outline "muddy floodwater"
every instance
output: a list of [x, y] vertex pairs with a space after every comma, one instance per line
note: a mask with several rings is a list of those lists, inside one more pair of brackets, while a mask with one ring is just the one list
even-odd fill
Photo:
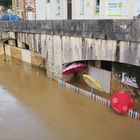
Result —
[[49, 79], [46, 77], [44, 72], [28, 64], [15, 60], [16, 59], [7, 58], [8, 61], [3, 61], [4, 59], [0, 56], [0, 140], [140, 140], [140, 121], [127, 117], [118, 115], [114, 112], [98, 102], [92, 101], [80, 95], [76, 94], [69, 90], [59, 86], [57, 82]]

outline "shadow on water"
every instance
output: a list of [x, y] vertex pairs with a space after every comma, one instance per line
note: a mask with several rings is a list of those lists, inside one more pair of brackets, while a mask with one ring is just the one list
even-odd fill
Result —
[[[94, 140], [92, 139], [101, 140], [105, 139], [112, 140], [139, 140], [140, 134], [139, 132], [140, 128], [140, 124], [139, 122], [128, 117], [118, 115], [104, 106], [96, 102], [93, 102], [78, 94], [74, 94], [70, 91], [61, 87], [54, 81], [48, 79], [45, 75], [45, 72], [26, 63], [22, 63], [15, 59], [8, 58], [9, 62], [0, 61], [0, 139], [3, 140], [28, 140], [26, 139], [35, 140]], [[4, 60], [1, 56], [0, 60]]]

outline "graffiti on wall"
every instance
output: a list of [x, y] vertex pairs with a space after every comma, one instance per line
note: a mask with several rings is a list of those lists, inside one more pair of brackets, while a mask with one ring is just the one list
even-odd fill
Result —
[[121, 83], [131, 86], [131, 87], [140, 88], [140, 84], [138, 83], [137, 82], [136, 77], [132, 76], [129, 76], [127, 73], [123, 72], [122, 71], [122, 76]]

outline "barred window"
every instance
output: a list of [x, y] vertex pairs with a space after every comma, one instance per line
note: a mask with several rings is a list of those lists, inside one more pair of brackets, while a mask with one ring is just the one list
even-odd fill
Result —
[[56, 12], [57, 10], [56, 14], [58, 17], [61, 13], [61, 5], [60, 0], [56, 0]]
[[84, 15], [85, 5], [85, 0], [80, 0], [80, 15]]
[[96, 9], [95, 13], [98, 14], [99, 14], [100, 8], [100, 0], [96, 0]]

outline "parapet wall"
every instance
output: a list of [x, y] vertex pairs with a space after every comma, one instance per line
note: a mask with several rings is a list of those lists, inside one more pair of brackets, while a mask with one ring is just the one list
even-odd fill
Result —
[[43, 33], [53, 35], [73, 36], [82, 37], [88, 37], [96, 39], [103, 39], [128, 41], [140, 41], [140, 19], [134, 19], [132, 20], [60, 20], [40, 21], [25, 21], [23, 20], [15, 22], [0, 22], [0, 30], [2, 31], [15, 32], [34, 33]]

